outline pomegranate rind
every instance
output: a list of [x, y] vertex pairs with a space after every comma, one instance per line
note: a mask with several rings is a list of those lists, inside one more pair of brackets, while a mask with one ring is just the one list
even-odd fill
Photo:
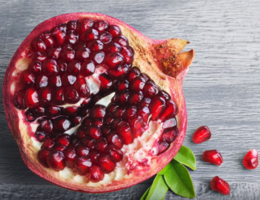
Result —
[[[185, 101], [182, 89], [183, 80], [194, 57], [194, 50], [182, 53], [180, 53], [189, 42], [181, 39], [159, 40], [153, 40], [145, 36], [134, 28], [119, 20], [102, 14], [92, 13], [71, 13], [54, 17], [43, 22], [36, 27], [27, 37], [19, 47], [13, 57], [6, 71], [3, 87], [3, 97], [5, 112], [8, 124], [13, 135], [17, 143], [23, 160], [28, 167], [36, 174], [50, 182], [65, 188], [77, 191], [92, 193], [101, 193], [115, 191], [129, 187], [141, 182], [149, 178], [164, 168], [177, 153], [184, 140], [187, 126], [187, 115]], [[164, 90], [169, 93], [178, 106], [177, 123], [179, 135], [166, 151], [154, 158], [149, 166], [145, 166], [131, 170], [124, 179], [106, 184], [105, 187], [102, 185], [89, 186], [81, 183], [71, 182], [63, 178], [56, 172], [48, 168], [43, 167], [37, 159], [37, 154], [32, 143], [30, 132], [30, 125], [21, 116], [21, 112], [14, 107], [13, 100], [14, 87], [13, 83], [19, 78], [19, 74], [30, 61], [28, 58], [30, 51], [29, 47], [32, 40], [40, 35], [44, 31], [49, 30], [53, 27], [71, 20], [80, 19], [83, 18], [90, 18], [94, 20], [101, 19], [105, 20], [109, 23], [119, 26], [124, 36], [128, 38], [130, 44], [135, 52], [135, 57], [133, 62], [133, 66], [137, 66], [142, 72], [147, 74], [152, 80]], [[157, 47], [166, 44], [165, 49], [169, 48], [174, 51], [174, 60], [182, 66], [177, 68], [169, 61], [170, 66], [167, 68], [168, 72], [166, 74], [162, 67], [163, 65], [160, 61], [156, 60], [154, 53]]]

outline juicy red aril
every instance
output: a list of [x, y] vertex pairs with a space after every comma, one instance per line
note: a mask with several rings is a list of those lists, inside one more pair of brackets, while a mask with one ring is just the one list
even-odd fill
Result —
[[123, 78], [127, 73], [130, 67], [129, 65], [125, 64], [124, 65], [120, 65], [112, 69], [110, 69], [109, 68], [108, 73], [112, 78], [116, 79], [117, 78]]
[[95, 61], [96, 64], [101, 64], [103, 61], [105, 57], [105, 53], [103, 51], [100, 51], [92, 53], [91, 58], [91, 59]]
[[171, 100], [170, 100], [166, 102], [166, 106], [164, 107], [166, 107], [160, 117], [160, 119], [163, 123], [166, 119], [167, 120], [175, 116], [177, 112], [177, 107], [175, 103], [176, 102], [174, 102]]
[[95, 151], [91, 151], [89, 155], [89, 156], [91, 160], [92, 164], [97, 165], [98, 163], [98, 159], [100, 155], [99, 153]]
[[52, 150], [57, 151], [63, 152], [66, 148], [67, 147], [61, 144], [57, 143], [52, 147]]
[[92, 165], [91, 159], [87, 157], [76, 157], [75, 162], [75, 167], [78, 174], [83, 175], [87, 174], [89, 169]]
[[121, 34], [121, 31], [119, 27], [114, 25], [112, 25], [108, 27], [107, 30], [113, 37], [115, 37]]
[[65, 48], [64, 50], [63, 48], [60, 54], [60, 58], [67, 62], [71, 62], [75, 57], [75, 51], [72, 49], [67, 48], [67, 49]]
[[69, 146], [71, 137], [69, 137], [71, 136], [67, 134], [63, 134], [59, 136], [56, 140], [56, 142], [60, 143], [60, 144], [65, 146]]
[[104, 31], [108, 26], [108, 23], [106, 21], [102, 20], [97, 20], [96, 22], [95, 20], [93, 27], [100, 32]]
[[37, 38], [33, 40], [32, 43], [32, 48], [36, 51], [45, 51], [46, 49], [46, 45], [45, 44], [41, 39]]
[[33, 56], [32, 57], [33, 60], [40, 61], [42, 62], [43, 61], [47, 58], [47, 56], [45, 52], [35, 52]]
[[72, 116], [76, 115], [77, 111], [78, 111], [78, 107], [76, 106], [69, 106], [63, 109], [63, 114], [68, 116]]
[[67, 148], [64, 152], [64, 154], [66, 161], [66, 166], [70, 168], [74, 168], [75, 167], [75, 163], [76, 153], [74, 148], [72, 147]]
[[99, 38], [101, 42], [104, 42], [102, 43], [107, 44], [111, 42], [112, 40], [112, 36], [109, 32], [105, 31], [104, 32], [100, 34], [100, 38]]
[[127, 122], [123, 122], [121, 123], [117, 126], [116, 131], [119, 136], [121, 139], [124, 145], [125, 144], [131, 144], [133, 141], [133, 137], [131, 129], [128, 123]]
[[157, 93], [158, 95], [159, 90], [158, 88], [153, 81], [149, 80], [150, 81], [147, 81], [145, 85], [143, 90], [145, 97], [152, 97], [156, 95]]
[[39, 91], [39, 96], [38, 94], [40, 101], [41, 105], [48, 105], [51, 101], [52, 97], [51, 90], [49, 87], [44, 87], [46, 88], [41, 88]]
[[95, 105], [91, 110], [90, 115], [91, 117], [96, 118], [103, 118], [105, 115], [106, 111], [106, 107], [102, 105]]
[[93, 120], [93, 124], [92, 122], [93, 125], [102, 126], [103, 124], [103, 119], [101, 118], [96, 118], [94, 119]]
[[67, 30], [76, 30], [77, 28], [77, 23], [79, 23], [75, 20], [71, 20], [73, 21], [69, 21], [67, 24]]
[[158, 144], [158, 154], [160, 154], [166, 151], [169, 147], [170, 146], [169, 143], [161, 141], [159, 141]]
[[114, 68], [119, 65], [123, 63], [124, 60], [123, 56], [119, 53], [108, 53], [105, 58], [104, 63], [110, 67], [110, 68]]
[[70, 74], [64, 73], [66, 74], [63, 74], [61, 78], [62, 78], [62, 82], [64, 86], [69, 86], [74, 84], [77, 79], [76, 76]]
[[76, 103], [78, 102], [80, 98], [78, 92], [74, 89], [76, 88], [70, 87], [68, 88], [66, 88], [65, 95], [65, 101], [70, 104]]
[[140, 91], [133, 91], [135, 92], [130, 92], [130, 94], [128, 98], [128, 103], [132, 105], [138, 104], [143, 98], [143, 93]]
[[83, 47], [77, 49], [76, 54], [76, 58], [82, 61], [87, 60], [90, 56], [91, 52], [90, 49], [83, 46]]
[[53, 125], [51, 120], [47, 118], [45, 118], [41, 120], [40, 124], [37, 129], [37, 130], [44, 131], [46, 133], [51, 133], [53, 129]]
[[126, 37], [122, 35], [118, 35], [120, 36], [116, 36], [113, 40], [115, 42], [121, 45], [122, 46], [128, 46], [129, 45], [128, 41]]
[[65, 103], [65, 99], [64, 94], [65, 93], [63, 88], [55, 88], [57, 89], [53, 89], [52, 92], [52, 98], [53, 96], [52, 101], [53, 103], [59, 105], [63, 105]]
[[37, 130], [36, 129], [35, 136], [38, 140], [38, 141], [43, 142], [44, 141], [46, 137], [46, 133], [42, 131]]
[[192, 138], [194, 143], [198, 144], [206, 141], [210, 139], [211, 137], [211, 132], [209, 128], [210, 127], [204, 126], [202, 126], [198, 128], [194, 133]]
[[48, 77], [44, 75], [40, 75], [36, 77], [36, 79], [35, 86], [39, 88], [46, 87], [48, 84]]
[[90, 177], [90, 181], [93, 182], [98, 182], [104, 179], [104, 173], [100, 167], [94, 165], [89, 168]]
[[107, 138], [108, 143], [114, 145], [116, 148], [121, 149], [123, 145], [122, 142], [122, 141], [119, 137], [119, 136], [114, 133], [109, 133], [111, 134], [108, 134], [106, 138]]
[[136, 77], [140, 75], [140, 70], [136, 67], [132, 67], [129, 71], [129, 73], [128, 73], [126, 78], [128, 81], [129, 82], [130, 82]]
[[21, 91], [16, 91], [14, 95], [13, 101], [16, 108], [21, 109], [25, 109], [26, 107], [24, 99], [24, 90], [19, 90]]
[[74, 31], [68, 31], [66, 35], [66, 39], [65, 37], [66, 42], [71, 43], [69, 44], [74, 44], [78, 41], [79, 37], [79, 35]]
[[58, 59], [59, 57], [59, 55], [62, 49], [60, 48], [62, 47], [52, 47], [54, 48], [50, 48], [47, 53], [48, 57], [54, 59]]
[[30, 62], [29, 69], [31, 69], [33, 73], [38, 74], [40, 74], [42, 70], [42, 63], [38, 61], [33, 61], [31, 64]]
[[78, 75], [81, 69], [81, 63], [77, 61], [73, 61], [69, 63], [67, 68], [67, 72], [74, 75]]
[[104, 153], [104, 151], [105, 151], [108, 144], [107, 143], [106, 139], [105, 138], [101, 138], [96, 141], [94, 149], [98, 152], [100, 153]]
[[160, 114], [164, 111], [165, 107], [166, 104], [165, 99], [161, 98], [163, 97], [157, 96], [153, 98], [151, 104], [150, 102], [149, 108], [151, 112], [152, 115], [151, 120], [155, 120], [159, 118]]
[[111, 158], [114, 162], [118, 162], [122, 160], [123, 158], [123, 154], [121, 150], [117, 149], [112, 145], [109, 145], [106, 151]]
[[175, 140], [178, 135], [178, 131], [176, 127], [171, 127], [173, 128], [168, 128], [164, 130], [162, 135], [161, 137], [161, 141], [169, 143], [171, 143]]
[[117, 81], [114, 85], [115, 86], [113, 86], [116, 91], [122, 91], [128, 89], [129, 85], [129, 82], [126, 80], [121, 80]]
[[54, 119], [53, 120], [53, 126], [54, 130], [59, 131], [64, 131], [68, 130], [71, 126], [71, 122], [65, 117], [61, 116], [62, 117], [58, 117]]
[[98, 31], [95, 29], [91, 28], [81, 34], [80, 37], [81, 40], [87, 42], [98, 39], [99, 35]]
[[123, 55], [125, 63], [127, 64], [131, 64], [133, 60], [133, 56], [132, 51], [127, 48], [128, 47], [123, 47], [120, 53]]
[[81, 74], [84, 76], [88, 76], [92, 75], [95, 71], [95, 65], [93, 61], [89, 60], [86, 61], [85, 60], [82, 64], [81, 69]]
[[25, 103], [26, 106], [30, 108], [37, 106], [38, 106], [39, 103], [39, 99], [37, 90], [33, 88], [28, 88], [25, 93], [24, 97]]
[[146, 125], [143, 120], [142, 117], [138, 116], [135, 116], [135, 117], [128, 119], [128, 121], [130, 125], [132, 128], [133, 133], [133, 137], [135, 138], [142, 135], [142, 133], [146, 130], [144, 130], [146, 127]]
[[113, 111], [112, 115], [116, 118], [122, 118], [123, 115], [125, 111], [125, 108], [121, 106], [119, 107], [118, 107]]
[[144, 88], [145, 84], [145, 82], [146, 82], [144, 78], [139, 76], [139, 77], [134, 78], [130, 83], [130, 87], [129, 85], [130, 90], [137, 91], [137, 90], [141, 90]]
[[46, 148], [41, 149], [38, 153], [38, 159], [41, 164], [46, 167], [50, 167], [49, 166], [47, 162], [47, 157], [50, 152], [50, 150]]
[[174, 118], [172, 118], [167, 120], [163, 123], [162, 128], [165, 129], [175, 127], [177, 124], [176, 119]]
[[142, 100], [138, 105], [140, 108], [145, 107], [149, 107], [150, 102], [151, 104], [151, 99], [149, 98], [143, 98]]
[[45, 113], [46, 115], [52, 117], [54, 117], [60, 115], [61, 111], [61, 108], [57, 106], [48, 106], [47, 108], [46, 106]]
[[76, 135], [77, 138], [82, 139], [87, 136], [87, 132], [86, 127], [82, 126], [80, 126], [77, 130], [75, 135]]
[[219, 151], [215, 150], [207, 150], [206, 152], [205, 150], [202, 156], [202, 159], [206, 162], [208, 162], [219, 166], [223, 163], [223, 159], [222, 156]]
[[103, 46], [104, 46], [102, 42], [100, 40], [96, 40], [91, 42], [90, 42], [87, 47], [93, 52], [94, 51], [98, 51], [103, 50]]
[[43, 63], [43, 72], [47, 75], [54, 75], [58, 73], [59, 73], [59, 67], [56, 61], [57, 60], [51, 59], [46, 59]]
[[41, 147], [41, 149], [46, 148], [50, 149], [54, 146], [55, 142], [50, 138], [46, 138], [44, 142]]
[[61, 27], [54, 27], [51, 32], [52, 37], [53, 37], [55, 42], [56, 42], [57, 45], [60, 45], [64, 43], [65, 39], [65, 34], [62, 30]]
[[80, 116], [72, 116], [70, 119], [71, 122], [73, 126], [75, 126], [81, 123], [82, 119], [82, 117]]
[[252, 150], [248, 151], [243, 160], [243, 163], [245, 168], [250, 170], [253, 169], [257, 168], [258, 164], [258, 151], [255, 149], [250, 149]]
[[150, 114], [149, 108], [148, 107], [144, 107], [140, 109], [139, 109], [137, 114], [139, 115], [137, 116], [141, 116], [143, 118], [144, 122], [147, 122]]
[[120, 91], [116, 93], [115, 98], [115, 102], [116, 102], [123, 105], [127, 102], [129, 96], [129, 92], [126, 90], [124, 91]]
[[27, 121], [31, 122], [35, 120], [35, 116], [34, 115], [30, 109], [27, 109], [25, 113], [26, 119]]
[[52, 47], [54, 45], [54, 41], [49, 32], [44, 32], [46, 33], [41, 34], [40, 39], [41, 37], [41, 40], [45, 43], [47, 47]]
[[87, 156], [89, 153], [89, 148], [84, 146], [81, 144], [79, 144], [75, 149], [77, 156]]
[[27, 70], [25, 71], [24, 71], [21, 77], [22, 81], [26, 84], [25, 85], [29, 86], [33, 86], [35, 82], [35, 75], [31, 72]]
[[102, 74], [99, 76], [100, 84], [100, 89], [102, 90], [106, 90], [110, 88], [111, 88], [111, 87], [113, 83], [109, 76], [106, 74]]
[[211, 189], [216, 191], [224, 195], [229, 195], [230, 193], [230, 187], [228, 183], [224, 180], [217, 176], [215, 176], [211, 181], [210, 183]]
[[90, 136], [92, 138], [97, 140], [98, 139], [101, 137], [101, 132], [99, 127], [95, 125], [91, 125], [87, 127], [87, 131], [86, 131], [88, 136]]
[[43, 116], [45, 112], [45, 108], [40, 106], [36, 106], [38, 107], [31, 108], [31, 111], [35, 117], [38, 117]]
[[87, 147], [91, 150], [94, 149], [96, 141], [96, 140], [92, 138], [87, 136], [88, 137], [83, 138], [81, 141], [83, 145]]
[[110, 156], [106, 155], [101, 155], [98, 160], [98, 167], [99, 165], [104, 172], [105, 173], [109, 173], [113, 171], [114, 171], [114, 170], [116, 166], [114, 162], [112, 160]]
[[60, 151], [58, 151], [52, 150], [47, 156], [47, 163], [49, 166], [51, 168], [56, 171], [63, 170], [65, 168], [66, 164], [65, 158], [64, 154]]
[[123, 115], [123, 119], [126, 120], [130, 119], [136, 115], [137, 111], [137, 107], [135, 106], [129, 106], [127, 107], [126, 108], [126, 109]]
[[62, 85], [61, 76], [57, 75], [59, 76], [56, 76], [50, 77], [49, 84], [50, 86], [55, 87], [61, 87]]
[[80, 19], [78, 23], [77, 29], [79, 33], [82, 33], [87, 30], [93, 26], [94, 22], [92, 19]]
[[122, 47], [117, 43], [111, 42], [113, 43], [109, 43], [106, 47], [106, 51], [109, 52], [115, 53], [120, 52], [121, 52]]

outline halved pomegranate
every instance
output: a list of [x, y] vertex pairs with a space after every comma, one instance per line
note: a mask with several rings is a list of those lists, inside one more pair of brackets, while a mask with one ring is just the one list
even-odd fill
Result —
[[183, 79], [194, 56], [194, 50], [180, 53], [188, 42], [181, 39], [157, 40], [149, 39], [133, 28], [121, 21], [105, 15], [90, 13], [73, 13], [58, 16], [45, 21], [35, 28], [20, 46], [11, 61], [6, 72], [3, 91], [5, 111], [9, 126], [17, 142], [24, 162], [34, 173], [55, 184], [72, 190], [88, 192], [107, 192], [122, 189], [144, 181], [158, 172], [173, 158], [181, 146], [185, 136], [187, 121], [185, 102], [182, 90]]

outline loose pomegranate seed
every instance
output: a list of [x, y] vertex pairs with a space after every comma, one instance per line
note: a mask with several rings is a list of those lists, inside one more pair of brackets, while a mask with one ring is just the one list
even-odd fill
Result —
[[243, 163], [245, 168], [250, 170], [253, 169], [257, 168], [258, 164], [258, 151], [255, 149], [250, 149], [252, 150], [248, 151], [243, 160]]
[[94, 165], [89, 168], [90, 177], [90, 181], [93, 182], [98, 182], [104, 179], [104, 173], [100, 167]]
[[211, 189], [216, 191], [224, 195], [229, 195], [230, 193], [230, 187], [228, 183], [224, 180], [217, 176], [215, 176], [211, 181], [210, 183]]
[[223, 163], [223, 159], [222, 156], [219, 151], [215, 150], [208, 150], [204, 152], [202, 156], [202, 159], [206, 162], [208, 162], [219, 166]]
[[206, 141], [210, 139], [211, 137], [211, 132], [209, 128], [210, 127], [204, 126], [199, 127], [194, 133], [193, 136], [193, 138], [192, 138], [194, 143], [198, 144]]
[[64, 154], [60, 151], [58, 151], [52, 150], [52, 152], [51, 150], [49, 154], [48, 152], [47, 158], [47, 162], [50, 168], [51, 168], [56, 171], [63, 170], [65, 168], [66, 164], [65, 158]]

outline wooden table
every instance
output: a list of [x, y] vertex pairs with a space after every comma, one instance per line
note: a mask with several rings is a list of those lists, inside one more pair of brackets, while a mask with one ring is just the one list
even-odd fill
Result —
[[[76, 3], [69, 1], [35, 1], [31, 0], [21, 1], [7, 1], [0, 0], [0, 80], [2, 85], [6, 69], [14, 53], [20, 44], [35, 26], [46, 19], [63, 13], [76, 12], [98, 12], [113, 16], [129, 24], [151, 38], [159, 39], [176, 37], [186, 39], [192, 43], [186, 49], [194, 48], [196, 52], [195, 59], [185, 80], [184, 87], [188, 113], [188, 129], [184, 144], [193, 150], [197, 159], [197, 170], [191, 173], [197, 195], [196, 199], [232, 199], [236, 200], [245, 199], [249, 200], [260, 199], [260, 167], [251, 171], [245, 169], [242, 164], [243, 157], [248, 150], [252, 148], [260, 149], [260, 77], [260, 2], [256, 0], [238, 1], [231, 1], [221, 0], [213, 2], [200, 0], [194, 1], [183, 0], [179, 1], [164, 0], [160, 2], [156, 1], [141, 0], [137, 1], [129, 0], [124, 1], [114, 0], [87, 1], [83, 0]], [[127, 189], [107, 194], [86, 194], [67, 190], [51, 184], [32, 173], [22, 161], [16, 144], [7, 125], [2, 104], [0, 114], [1, 119], [0, 124], [1, 129], [0, 138], [0, 199], [27, 199], [58, 199], [114, 199], [123, 200], [131, 199], [135, 200], [139, 199], [151, 183], [152, 179]], [[230, 183], [232, 192], [229, 196], [224, 196], [210, 189], [209, 182], [216, 174]], [[191, 140], [193, 132], [200, 125], [208, 125], [212, 131], [213, 135], [211, 140], [199, 145], [193, 144]], [[204, 150], [217, 149], [223, 154], [224, 163], [219, 167], [208, 164], [202, 161], [201, 156]], [[168, 191], [166, 199], [184, 199]]]

